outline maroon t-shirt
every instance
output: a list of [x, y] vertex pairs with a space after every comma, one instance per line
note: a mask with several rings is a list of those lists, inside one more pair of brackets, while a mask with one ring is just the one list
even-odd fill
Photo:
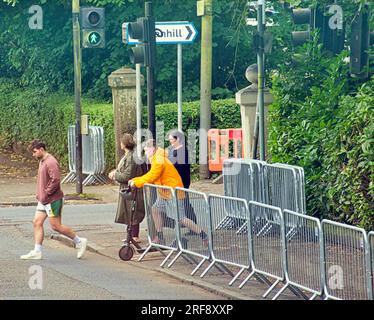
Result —
[[37, 181], [37, 191], [36, 196], [37, 200], [43, 204], [49, 204], [62, 198], [64, 195], [61, 189], [60, 182], [60, 170], [59, 165], [56, 159], [52, 155], [48, 154], [44, 159], [40, 160]]

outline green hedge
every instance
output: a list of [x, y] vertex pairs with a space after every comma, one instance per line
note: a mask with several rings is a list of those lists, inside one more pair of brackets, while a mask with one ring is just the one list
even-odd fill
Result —
[[[63, 167], [67, 168], [68, 163], [67, 128], [75, 122], [75, 116], [74, 97], [61, 93], [47, 95], [34, 88], [19, 88], [10, 79], [0, 79], [0, 147], [11, 148], [21, 145], [26, 146], [28, 142], [34, 138], [39, 138], [45, 141], [52, 153], [58, 157]], [[108, 170], [115, 165], [115, 151], [113, 121], [113, 111], [112, 104], [102, 103], [90, 99], [82, 98], [82, 114], [89, 114], [90, 124], [104, 127], [106, 160]], [[225, 128], [241, 126], [240, 117], [240, 110], [234, 99], [212, 101], [212, 127]], [[165, 134], [169, 130], [177, 127], [177, 104], [165, 104], [156, 106], [156, 121], [164, 121]], [[199, 129], [199, 102], [189, 102], [183, 104], [183, 130]], [[144, 107], [143, 118], [143, 127], [146, 127], [147, 115], [147, 109]]]
[[344, 63], [345, 53], [334, 59], [324, 57], [317, 46], [306, 48], [308, 56], [296, 66], [284, 66], [273, 79], [273, 92], [275, 101], [270, 111], [270, 132], [269, 147], [272, 162], [280, 162], [298, 165], [304, 167], [306, 178], [307, 212], [311, 215], [357, 225], [369, 230], [374, 230], [374, 79], [362, 85], [353, 81], [348, 74], [348, 65]]

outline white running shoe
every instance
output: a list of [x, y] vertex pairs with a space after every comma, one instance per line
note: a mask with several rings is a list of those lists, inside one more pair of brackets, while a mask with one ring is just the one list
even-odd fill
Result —
[[87, 239], [85, 238], [81, 238], [80, 237], [81, 241], [80, 243], [76, 245], [76, 249], [78, 249], [77, 257], [78, 259], [82, 258], [86, 251], [87, 243]]
[[28, 253], [28, 254], [20, 256], [20, 259], [25, 260], [38, 260], [42, 259], [42, 254], [41, 252], [37, 252], [33, 250]]

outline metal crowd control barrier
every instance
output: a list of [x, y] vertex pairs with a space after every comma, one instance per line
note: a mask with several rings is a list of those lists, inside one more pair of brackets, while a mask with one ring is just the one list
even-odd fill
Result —
[[[141, 261], [151, 248], [158, 248], [163, 255], [162, 249], [171, 250], [160, 265], [162, 267], [173, 253], [179, 250], [177, 235], [178, 234], [177, 221], [178, 221], [176, 203], [172, 188], [163, 186], [158, 186], [149, 184], [145, 184], [143, 188], [146, 218], [147, 218], [148, 232], [148, 239], [149, 245], [137, 261]], [[160, 235], [161, 231], [163, 236], [161, 239]]]
[[288, 287], [296, 289], [301, 295], [303, 295], [298, 289], [304, 290], [313, 294], [311, 300], [318, 296], [322, 296], [324, 287], [323, 246], [322, 228], [319, 219], [293, 212], [285, 209], [283, 213], [286, 235], [291, 226], [302, 220], [302, 227], [294, 238], [285, 241], [286, 262], [285, 269], [286, 282], [284, 287], [274, 296], [273, 300], [276, 300], [284, 291]]
[[369, 234], [370, 253], [370, 261], [371, 265], [370, 268], [370, 272], [369, 277], [370, 275], [370, 281], [372, 285], [372, 292], [374, 297], [374, 231], [371, 231]]
[[[229, 159], [224, 161], [223, 168], [224, 195], [228, 197], [241, 198], [250, 201], [252, 200], [260, 202], [264, 202], [263, 183], [263, 166], [266, 162], [255, 160]], [[216, 229], [231, 227], [239, 222], [233, 217], [229, 213], [236, 210], [231, 208], [227, 208], [228, 215], [222, 218], [222, 220], [217, 224]], [[243, 229], [246, 225], [245, 222], [242, 218]], [[235, 202], [229, 205], [236, 205]]]
[[[304, 214], [306, 213], [305, 202], [305, 195], [304, 172], [302, 168], [294, 166], [282, 164], [266, 164], [264, 167], [265, 202], [267, 204], [281, 208], [283, 210], [285, 209]], [[292, 226], [288, 230], [286, 237], [288, 239], [292, 238], [297, 233], [299, 228], [301, 227], [302, 219], [295, 219], [292, 222]]]
[[[83, 182], [83, 185], [88, 185], [96, 182], [105, 183], [110, 180], [104, 175], [105, 169], [104, 142], [104, 131], [102, 127], [94, 126], [89, 126], [89, 135], [82, 135], [82, 173], [87, 176]], [[75, 135], [76, 137], [75, 126], [69, 126], [68, 131], [68, 143], [69, 165], [69, 173], [62, 181], [62, 183], [69, 182], [74, 182], [76, 179], [76, 169], [75, 165], [76, 161]]]
[[[284, 223], [281, 209], [273, 206], [259, 203], [254, 201], [249, 201], [249, 206], [251, 233], [248, 237], [249, 241], [251, 241], [252, 255], [251, 267], [252, 271], [244, 281], [240, 284], [239, 288], [242, 288], [253, 276], [257, 274], [274, 279], [275, 281], [263, 296], [264, 298], [281, 282], [285, 280], [284, 266], [285, 266], [284, 256], [285, 248], [283, 236], [284, 236]], [[269, 229], [268, 232], [262, 232], [264, 228]]]
[[[250, 254], [248, 242], [248, 237], [246, 233], [238, 232], [242, 226], [243, 221], [247, 222], [249, 214], [247, 202], [243, 199], [214, 195], [209, 195], [208, 199], [211, 221], [212, 225], [216, 225], [220, 221], [227, 216], [233, 217], [238, 223], [233, 225], [229, 228], [221, 228], [212, 230], [212, 240], [211, 244], [212, 258], [212, 262], [201, 275], [203, 278], [209, 270], [217, 263], [239, 267], [240, 271], [239, 272], [230, 283], [230, 285], [238, 278], [243, 271], [249, 269], [250, 265]], [[231, 210], [231, 212], [226, 211]]]
[[[211, 225], [209, 213], [209, 207], [207, 197], [204, 193], [193, 191], [183, 188], [175, 188], [175, 196], [177, 200], [177, 205], [178, 221], [177, 225], [179, 252], [169, 264], [168, 267], [171, 267], [178, 258], [183, 255], [198, 257], [202, 259], [195, 269], [192, 271], [191, 275], [194, 275], [203, 264], [211, 259], [210, 249], [211, 237]], [[208, 239], [203, 240], [201, 237], [201, 231], [203, 231], [208, 235]]]
[[333, 299], [354, 300], [373, 299], [373, 295], [372, 284], [368, 275], [371, 273], [370, 268], [370, 258], [368, 238], [367, 233], [363, 229], [331, 221], [323, 220], [322, 225], [324, 244], [325, 270], [325, 295], [326, 299]]

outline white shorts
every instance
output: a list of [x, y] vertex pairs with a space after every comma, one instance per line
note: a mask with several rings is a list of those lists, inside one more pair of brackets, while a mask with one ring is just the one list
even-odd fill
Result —
[[46, 212], [44, 213], [46, 213], [48, 217], [56, 217], [61, 216], [64, 200], [63, 198], [48, 204], [43, 205], [41, 202], [38, 202], [36, 209], [36, 211]]

